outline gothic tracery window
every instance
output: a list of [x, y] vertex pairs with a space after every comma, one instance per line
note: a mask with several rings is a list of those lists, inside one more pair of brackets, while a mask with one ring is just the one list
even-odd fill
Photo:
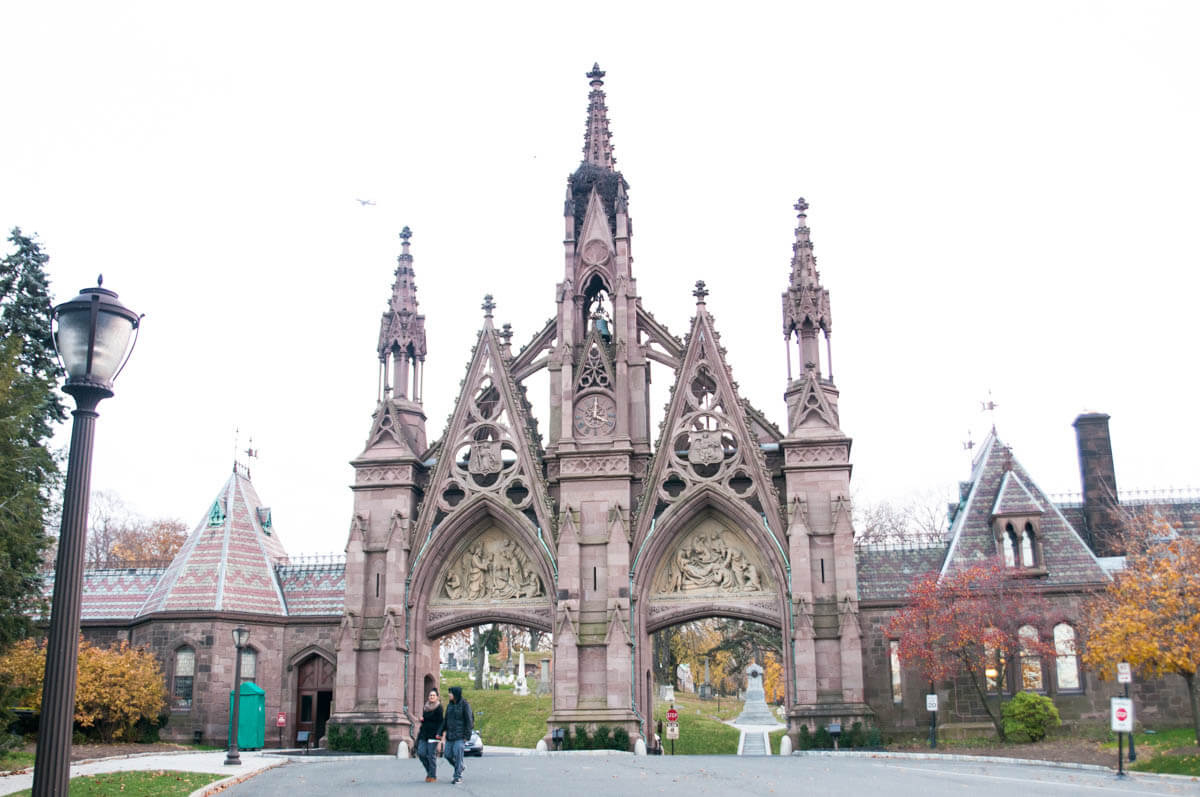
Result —
[[1079, 664], [1076, 645], [1076, 634], [1072, 626], [1066, 623], [1061, 623], [1054, 626], [1053, 634], [1056, 656], [1056, 680], [1057, 690], [1061, 692], [1078, 691], [1082, 689], [1080, 678]]
[[1037, 692], [1044, 691], [1044, 683], [1041, 658], [1033, 650], [1032, 645], [1036, 645], [1039, 637], [1037, 629], [1031, 625], [1024, 625], [1017, 632], [1021, 640], [1020, 667], [1020, 685], [1023, 690]]
[[174, 671], [172, 689], [172, 695], [175, 707], [187, 709], [191, 707], [193, 696], [193, 686], [195, 667], [195, 652], [193, 648], [184, 646], [175, 651]]

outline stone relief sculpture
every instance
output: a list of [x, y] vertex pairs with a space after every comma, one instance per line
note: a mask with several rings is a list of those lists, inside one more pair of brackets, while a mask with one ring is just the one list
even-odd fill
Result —
[[721, 592], [760, 592], [764, 590], [763, 578], [759, 567], [747, 555], [742, 541], [735, 538], [732, 542], [725, 540], [725, 530], [712, 523], [684, 536], [659, 578], [656, 593]]
[[465, 552], [458, 556], [442, 574], [437, 598], [450, 601], [478, 601], [545, 597], [544, 585], [535, 565], [516, 542], [500, 531], [494, 529], [483, 534], [470, 544]]

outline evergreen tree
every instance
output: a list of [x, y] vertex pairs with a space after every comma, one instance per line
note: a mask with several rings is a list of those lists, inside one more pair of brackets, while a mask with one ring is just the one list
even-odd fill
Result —
[[61, 372], [52, 337], [49, 286], [44, 267], [49, 259], [34, 236], [25, 236], [19, 228], [13, 228], [8, 239], [15, 249], [0, 261], [0, 339], [8, 340], [14, 338], [21, 341], [17, 362], [21, 374], [44, 385], [43, 406], [36, 407], [34, 422], [28, 429], [33, 436], [27, 440], [31, 444], [44, 442], [52, 435], [54, 425], [66, 420], [67, 410], [56, 384]]

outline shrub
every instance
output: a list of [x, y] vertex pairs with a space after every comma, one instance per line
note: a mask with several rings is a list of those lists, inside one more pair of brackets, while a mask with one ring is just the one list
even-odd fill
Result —
[[1020, 692], [1003, 706], [1002, 714], [1006, 739], [1016, 742], [1032, 742], [1039, 741], [1045, 737], [1049, 729], [1061, 725], [1059, 714], [1053, 702], [1049, 697], [1028, 692]]
[[618, 727], [614, 729], [612, 736], [612, 747], [617, 750], [628, 751], [631, 749], [631, 742], [629, 734], [626, 728], [622, 727]]
[[592, 740], [592, 749], [612, 749], [611, 727], [605, 725], [600, 725], [597, 728]]
[[[139, 722], [153, 723], [166, 708], [165, 679], [154, 655], [145, 649], [131, 647], [123, 641], [108, 648], [97, 648], [81, 638], [79, 645], [78, 672], [74, 719], [80, 729], [106, 743], [141, 735], [135, 728]], [[8, 681], [27, 706], [40, 708], [46, 648], [31, 640], [25, 640], [12, 646], [0, 660], [0, 676]]]
[[797, 749], [802, 750], [807, 750], [812, 748], [814, 743], [811, 732], [810, 733], [806, 724], [802, 724], [798, 730]]
[[576, 725], [574, 728], [574, 733], [571, 739], [571, 747], [566, 749], [583, 750], [591, 749], [591, 740], [585, 726]]
[[865, 745], [866, 735], [861, 721], [854, 721], [849, 730], [843, 733], [840, 743], [842, 747], [849, 748], [862, 747]]
[[819, 749], [832, 749], [834, 745], [832, 736], [824, 726], [819, 726], [813, 737], [813, 747]]
[[[388, 753], [389, 741], [387, 730], [383, 725], [375, 726], [371, 739], [370, 752], [377, 754], [384, 754]], [[365, 727], [362, 734], [366, 735], [368, 733]]]

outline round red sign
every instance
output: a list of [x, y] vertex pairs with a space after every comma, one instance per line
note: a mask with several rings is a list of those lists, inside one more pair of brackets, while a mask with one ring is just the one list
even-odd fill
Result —
[[1128, 713], [1125, 708], [1121, 707], [1116, 709], [1116, 718], [1120, 721], [1125, 721], [1128, 717]]
[[676, 722], [678, 719], [678, 711], [674, 708], [670, 708], [667, 713], [667, 718], [669, 722]]

